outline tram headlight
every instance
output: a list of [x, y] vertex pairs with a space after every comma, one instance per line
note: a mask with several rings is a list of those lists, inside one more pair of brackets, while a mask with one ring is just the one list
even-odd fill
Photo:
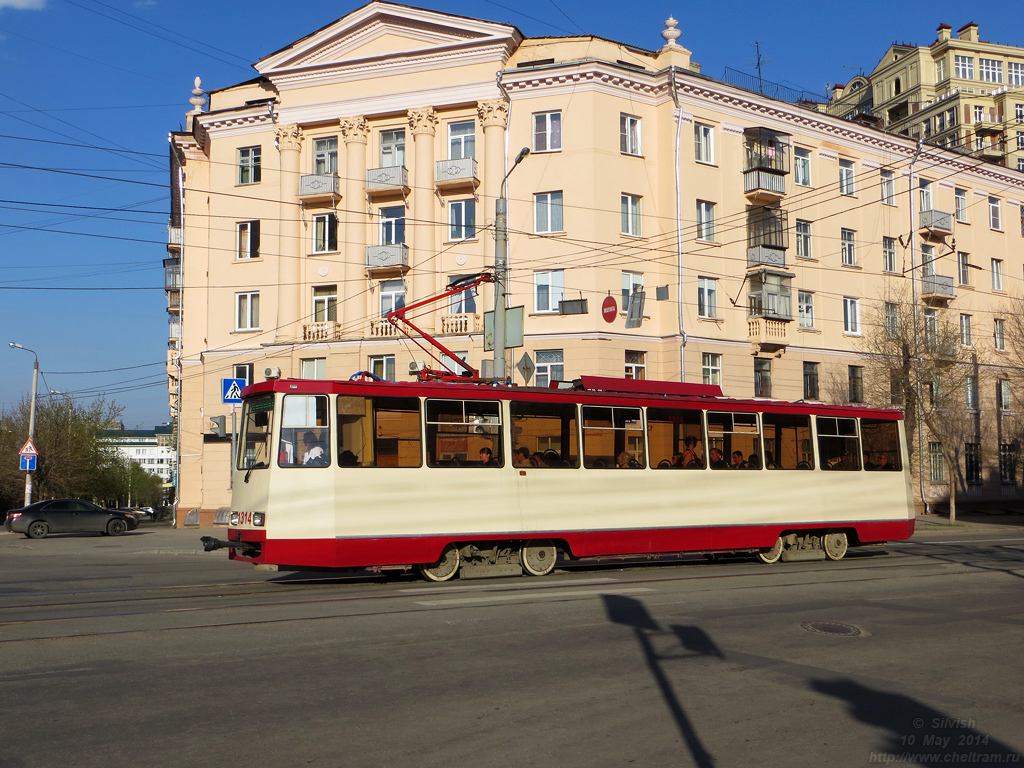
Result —
[[265, 527], [265, 512], [253, 512], [253, 526]]
[[230, 525], [235, 526], [239, 525], [240, 519], [239, 512], [233, 510], [230, 515]]

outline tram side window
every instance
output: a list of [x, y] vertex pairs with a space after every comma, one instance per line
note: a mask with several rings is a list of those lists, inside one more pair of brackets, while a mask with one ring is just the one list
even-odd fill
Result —
[[702, 423], [702, 411], [692, 410], [657, 408], [647, 408], [647, 426], [650, 462], [652, 467], [663, 469], [673, 468], [698, 469], [706, 466], [704, 459], [706, 453]]
[[851, 471], [861, 470], [860, 442], [857, 431], [857, 420], [853, 418], [829, 417], [817, 416], [816, 420], [818, 437], [818, 446], [820, 466], [824, 470]]
[[410, 398], [339, 396], [337, 400], [338, 465], [342, 467], [420, 467], [421, 461], [420, 402], [418, 398]]
[[432, 399], [426, 401], [427, 425], [427, 455], [428, 467], [498, 467], [503, 466], [500, 403], [496, 401], [450, 400]]
[[330, 438], [328, 420], [328, 399], [326, 395], [286, 395], [283, 399], [281, 434], [279, 448], [279, 465], [283, 467], [324, 467], [330, 465]]
[[242, 428], [238, 451], [237, 468], [241, 470], [256, 469], [264, 469], [270, 466], [269, 458], [271, 449], [270, 442], [273, 422], [274, 402], [274, 394], [267, 394], [245, 400], [242, 422]]
[[583, 406], [584, 465], [588, 468], [643, 468], [645, 464], [644, 435], [640, 408]]
[[812, 446], [810, 416], [797, 414], [762, 413], [762, 424], [765, 465], [766, 469], [814, 469], [814, 456]]
[[512, 439], [513, 443], [513, 464], [518, 467], [553, 468], [579, 468], [577, 413], [575, 403], [546, 403], [512, 401], [510, 405]]
[[708, 435], [709, 445], [708, 452], [709, 464], [712, 469], [760, 469], [763, 465], [757, 419], [757, 413], [708, 412]]
[[874, 471], [885, 470], [898, 471], [902, 469], [898, 422], [890, 420], [861, 419], [861, 434], [865, 469]]

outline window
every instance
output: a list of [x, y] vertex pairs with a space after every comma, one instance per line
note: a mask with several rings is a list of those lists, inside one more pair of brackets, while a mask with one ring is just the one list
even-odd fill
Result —
[[871, 471], [898, 471], [902, 469], [902, 459], [898, 423], [892, 420], [870, 419], [864, 418], [860, 422], [863, 455], [865, 460], [865, 469]]
[[380, 227], [380, 245], [397, 245], [405, 243], [405, 206], [394, 206], [380, 209], [379, 213]]
[[537, 387], [548, 387], [552, 381], [564, 381], [563, 350], [558, 350], [537, 350], [535, 354], [535, 381]]
[[650, 447], [650, 461], [652, 468], [663, 469], [700, 469], [704, 467], [705, 446], [702, 425], [702, 413], [698, 410], [690, 410], [659, 408], [648, 408], [647, 413], [648, 443]]
[[564, 270], [552, 270], [550, 271], [539, 271], [534, 273], [535, 291], [535, 313], [558, 313], [559, 305], [564, 296]]
[[971, 272], [970, 255], [965, 252], [958, 252], [958, 267], [959, 281], [960, 285], [967, 286], [971, 285]]
[[641, 236], [641, 198], [638, 196], [622, 194], [621, 197], [621, 230], [624, 235]]
[[954, 190], [955, 212], [955, 218], [958, 223], [968, 223], [967, 189], [957, 188]]
[[582, 406], [583, 428], [584, 464], [587, 468], [628, 468], [639, 469], [645, 467], [644, 437], [640, 408]]
[[332, 213], [314, 216], [314, 240], [313, 249], [314, 253], [334, 252], [338, 250], [338, 228], [337, 215]]
[[[337, 399], [338, 464], [342, 467], [421, 467], [420, 403], [418, 398], [362, 397], [339, 395]], [[392, 358], [391, 366], [392, 372], [394, 367]]]
[[945, 484], [945, 462], [942, 450], [942, 446], [940, 442], [929, 442], [928, 447], [929, 469], [929, 481], [933, 484]]
[[895, 199], [895, 187], [894, 172], [890, 170], [883, 170], [880, 172], [881, 184], [881, 199], [883, 204], [893, 206], [896, 204]]
[[816, 416], [820, 465], [824, 470], [853, 471], [860, 469], [862, 454], [858, 437], [857, 420], [853, 418], [830, 417]]
[[920, 178], [919, 183], [919, 193], [920, 211], [923, 212], [933, 210], [932, 181]]
[[921, 245], [922, 259], [921, 265], [922, 275], [926, 277], [935, 275], [935, 264], [936, 258], [934, 252], [934, 246], [930, 245]]
[[997, 231], [1001, 231], [1001, 213], [1000, 200], [999, 198], [990, 196], [988, 199], [990, 224], [990, 229]]
[[810, 329], [814, 328], [814, 293], [805, 291], [798, 291], [798, 298], [799, 328]]
[[721, 354], [713, 353], [702, 353], [702, 380], [704, 385], [716, 385], [721, 386], [722, 381], [721, 372], [722, 363]]
[[899, 304], [890, 302], [886, 302], [884, 306], [885, 318], [885, 329], [886, 337], [890, 339], [896, 339], [899, 337], [900, 329]]
[[965, 406], [967, 410], [974, 411], [978, 409], [978, 395], [977, 378], [972, 375], [965, 377], [964, 381], [965, 387]]
[[796, 220], [795, 226], [796, 238], [796, 254], [798, 258], [804, 258], [808, 259], [813, 258], [812, 243], [812, 223], [808, 221]]
[[1003, 291], [1003, 259], [991, 259], [992, 287], [993, 291]]
[[[449, 314], [472, 314], [476, 312], [475, 300], [477, 293], [477, 288], [469, 288], [461, 292], [454, 294], [449, 297]], [[474, 276], [456, 276], [448, 278], [448, 286], [452, 287], [461, 281]]]
[[310, 359], [301, 359], [300, 363], [301, 371], [300, 378], [305, 379], [323, 380], [326, 379], [326, 358], [312, 358]]
[[859, 298], [843, 297], [844, 319], [844, 332], [848, 334], [860, 335], [860, 325], [859, 321], [860, 317]]
[[812, 183], [811, 168], [811, 150], [798, 147], [794, 149], [794, 177], [796, 185], [809, 187]]
[[454, 160], [475, 158], [475, 125], [473, 121], [465, 121], [449, 124], [449, 159]]
[[983, 82], [998, 83], [1002, 83], [1002, 61], [995, 59], [979, 58], [979, 70], [980, 78]]
[[698, 200], [696, 205], [697, 219], [697, 237], [702, 240], [714, 242], [715, 238], [715, 204], [707, 201]]
[[253, 383], [254, 379], [254, 363], [246, 363], [244, 364], [237, 364], [233, 365], [233, 378], [244, 380], [244, 386], [247, 386]]
[[848, 366], [849, 402], [854, 403], [864, 403], [863, 373], [864, 370], [862, 366]]
[[550, 468], [579, 468], [577, 417], [575, 405], [568, 403], [513, 402], [509, 404], [513, 442], [513, 464], [519, 467]]
[[475, 238], [475, 201], [471, 199], [452, 201], [449, 205], [449, 220], [448, 241], [454, 241], [467, 240]]
[[646, 373], [645, 352], [625, 350], [625, 363], [624, 378], [629, 379], [642, 380], [646, 379]]
[[624, 154], [635, 155], [637, 156], [641, 155], [641, 122], [640, 118], [624, 114], [620, 114], [620, 152]]
[[369, 357], [369, 371], [381, 379], [388, 381], [395, 381], [395, 355], [379, 355]]
[[846, 266], [856, 266], [857, 262], [856, 256], [855, 231], [848, 229], [841, 229], [841, 244], [842, 264]]
[[331, 444], [328, 422], [328, 397], [324, 395], [286, 395], [283, 399], [282, 418], [278, 462], [281, 467], [329, 467]]
[[803, 362], [803, 398], [806, 400], [819, 400], [819, 363], [815, 362]]
[[960, 340], [961, 346], [967, 348], [972, 346], [972, 316], [968, 314], [960, 314], [959, 318], [960, 322]]
[[1016, 131], [1016, 150], [1024, 150], [1024, 131]]
[[846, 196], [851, 196], [855, 195], [855, 169], [853, 160], [839, 160], [839, 172], [840, 194]]
[[261, 146], [240, 148], [238, 151], [238, 184], [241, 185], [259, 183], [261, 180]]
[[634, 291], [643, 291], [643, 273], [622, 271], [621, 294], [621, 312], [628, 312], [631, 297]]
[[338, 300], [337, 289], [337, 285], [322, 286], [314, 287], [313, 292], [313, 313], [315, 322], [335, 322], [337, 319], [337, 304]]
[[934, 351], [938, 343], [938, 320], [936, 310], [932, 308], [928, 308], [924, 310], [924, 335], [925, 347], [930, 351]]
[[259, 292], [236, 293], [236, 330], [239, 331], [259, 330]]
[[1016, 485], [1017, 464], [1019, 459], [1019, 445], [1014, 443], [1004, 443], [999, 445], [999, 459], [1000, 479], [1002, 484], [1011, 485]]
[[762, 465], [760, 453], [760, 438], [756, 413], [713, 412], [709, 411], [707, 415], [709, 446], [708, 454], [709, 466], [713, 469], [760, 469]]
[[762, 358], [754, 358], [754, 397], [771, 397], [771, 360]]
[[705, 318], [717, 318], [717, 279], [700, 277], [698, 280], [698, 316]]
[[896, 239], [891, 237], [883, 237], [882, 241], [883, 263], [883, 271], [897, 273], [896, 258]]
[[1007, 81], [1009, 85], [1019, 87], [1024, 86], [1024, 63], [1016, 62], [1007, 62]]
[[712, 125], [694, 122], [695, 151], [695, 158], [697, 162], [705, 164], [714, 164], [715, 160], [714, 149], [714, 129]]
[[534, 194], [535, 228], [535, 233], [550, 233], [563, 231], [563, 194], [560, 190], [550, 192]]
[[997, 383], [997, 389], [996, 393], [997, 405], [1000, 411], [1008, 412], [1012, 410], [1012, 405], [1010, 385], [1009, 380], [1001, 379]]
[[544, 152], [561, 151], [561, 111], [537, 113], [533, 114], [534, 135], [533, 152]]
[[936, 82], [940, 82], [947, 78], [947, 63], [945, 58], [941, 58], [935, 61], [935, 72]]
[[1006, 351], [1005, 336], [1005, 320], [997, 318], [993, 320], [994, 348], [998, 351]]
[[380, 283], [380, 316], [383, 318], [393, 311], [404, 308], [405, 304], [406, 288], [404, 281], [400, 279], [396, 280], [385, 280]]
[[1015, 118], [1017, 123], [1024, 123], [1024, 104], [1015, 104]]
[[979, 485], [982, 483], [981, 474], [981, 448], [980, 443], [965, 443], [965, 449], [964, 453], [965, 463], [965, 477], [967, 485]]
[[399, 167], [405, 165], [405, 130], [381, 131], [381, 148], [380, 163], [381, 167]]
[[895, 371], [889, 371], [889, 378], [890, 404], [897, 407], [903, 406], [906, 399], [903, 381], [899, 372]]
[[428, 466], [445, 467], [495, 468], [503, 465], [501, 407], [497, 401], [475, 401], [428, 399], [426, 403], [427, 449]]
[[955, 68], [955, 77], [963, 79], [974, 79], [974, 58], [969, 56], [956, 55], [954, 58]]
[[336, 137], [326, 137], [313, 140], [314, 158], [314, 167], [313, 172], [318, 175], [331, 174], [336, 174], [338, 169], [338, 143]]
[[260, 257], [260, 222], [258, 221], [249, 221], [239, 222], [237, 226], [237, 259], [241, 260], [246, 259], [255, 259]]

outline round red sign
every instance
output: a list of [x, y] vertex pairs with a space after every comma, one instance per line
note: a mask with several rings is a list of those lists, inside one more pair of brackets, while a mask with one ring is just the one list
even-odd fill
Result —
[[606, 322], [611, 323], [615, 321], [617, 314], [617, 305], [613, 296], [607, 296], [602, 303], [602, 316]]

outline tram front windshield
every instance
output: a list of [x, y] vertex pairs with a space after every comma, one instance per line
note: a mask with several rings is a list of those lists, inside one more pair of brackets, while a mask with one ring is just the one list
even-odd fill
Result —
[[237, 468], [242, 470], [269, 468], [270, 444], [273, 424], [274, 404], [274, 394], [266, 394], [246, 400], [244, 405], [241, 436], [238, 449]]

